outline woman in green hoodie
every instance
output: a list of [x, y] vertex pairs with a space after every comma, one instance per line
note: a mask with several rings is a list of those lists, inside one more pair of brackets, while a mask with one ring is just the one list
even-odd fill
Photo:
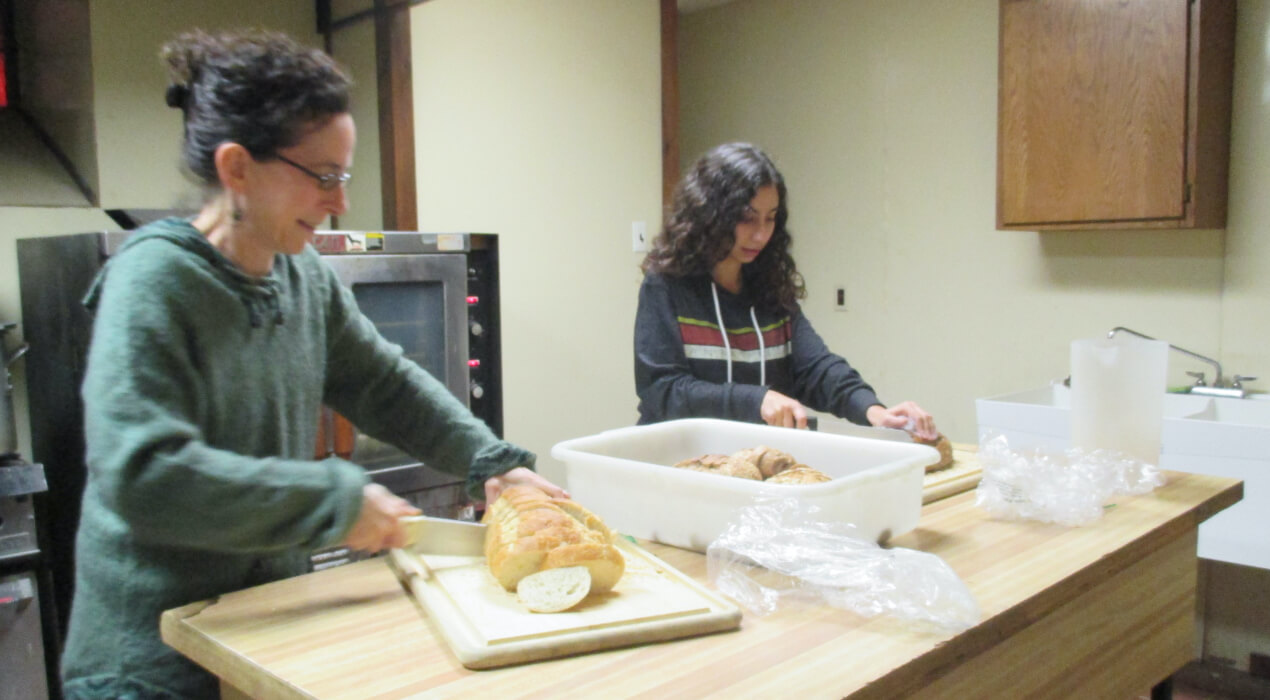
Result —
[[172, 77], [166, 101], [184, 114], [183, 166], [205, 187], [206, 203], [193, 220], [166, 219], [139, 230], [106, 266], [85, 301], [96, 316], [84, 386], [88, 476], [77, 543], [75, 592], [62, 670], [66, 698], [216, 698], [217, 680], [160, 642], [159, 617], [163, 610], [306, 571], [311, 550], [340, 543], [367, 552], [405, 544], [398, 518], [419, 511], [369, 480], [361, 467], [337, 458], [312, 460], [319, 408], [324, 402], [352, 420], [361, 430], [443, 470], [466, 476], [469, 496], [490, 501], [508, 484], [533, 484], [557, 496], [565, 493], [530, 470], [535, 456], [496, 437], [437, 381], [382, 338], [309, 243], [327, 217], [344, 213], [355, 134], [348, 108], [348, 79], [328, 56], [275, 33], [247, 32], [212, 35], [196, 32], [173, 39], [162, 51]]

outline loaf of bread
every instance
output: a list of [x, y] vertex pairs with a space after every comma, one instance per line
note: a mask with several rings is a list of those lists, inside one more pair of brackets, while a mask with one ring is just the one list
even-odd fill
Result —
[[927, 473], [944, 469], [951, 467], [953, 463], [953, 452], [951, 444], [947, 437], [940, 433], [934, 441], [930, 441], [924, 440], [914, 437], [914, 441], [923, 444], [935, 447], [938, 451], [940, 455], [940, 460], [936, 463], [926, 467]]
[[515, 590], [520, 580], [531, 574], [548, 569], [581, 566], [587, 569], [591, 576], [590, 592], [604, 592], [612, 589], [623, 575], [625, 560], [614, 544], [614, 535], [599, 518], [571, 500], [552, 498], [539, 489], [529, 486], [514, 486], [504, 490], [498, 499], [488, 507], [483, 519], [486, 524], [485, 551], [488, 566], [495, 579], [508, 591]]
[[765, 480], [767, 483], [782, 484], [806, 484], [821, 483], [831, 481], [831, 477], [820, 471], [807, 466], [799, 464], [774, 475]]

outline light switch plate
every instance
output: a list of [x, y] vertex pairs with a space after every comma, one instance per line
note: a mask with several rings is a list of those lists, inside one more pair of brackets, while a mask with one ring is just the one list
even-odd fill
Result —
[[632, 250], [635, 252], [645, 252], [647, 249], [647, 229], [646, 222], [642, 221], [636, 221], [631, 224], [632, 244]]

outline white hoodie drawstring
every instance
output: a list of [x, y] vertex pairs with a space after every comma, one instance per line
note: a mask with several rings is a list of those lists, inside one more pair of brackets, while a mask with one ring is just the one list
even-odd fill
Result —
[[751, 320], [758, 339], [760, 354], [760, 384], [766, 387], [765, 370], [765, 348], [763, 334], [758, 324], [753, 306], [750, 306], [750, 312]]
[[[717, 291], [717, 286], [712, 280], [712, 294], [717, 319], [724, 344], [728, 383], [732, 383], [732, 357], [728, 333], [722, 317]], [[766, 387], [765, 370], [765, 346], [763, 336], [758, 325], [753, 305], [750, 309], [751, 320], [758, 339], [760, 354], [760, 384]]]

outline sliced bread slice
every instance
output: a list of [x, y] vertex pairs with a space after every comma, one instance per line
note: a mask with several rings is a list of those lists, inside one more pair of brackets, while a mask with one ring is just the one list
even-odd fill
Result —
[[532, 612], [547, 613], [561, 612], [575, 606], [587, 596], [591, 588], [591, 574], [586, 566], [574, 566], [548, 569], [522, 577], [516, 587], [518, 600]]

